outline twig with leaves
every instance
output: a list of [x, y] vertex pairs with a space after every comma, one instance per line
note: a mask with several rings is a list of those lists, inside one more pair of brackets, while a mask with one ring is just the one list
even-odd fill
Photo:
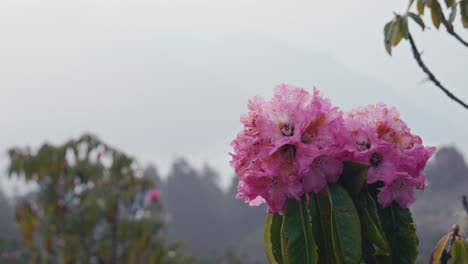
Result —
[[468, 29], [468, 0], [462, 0], [458, 2], [455, 0], [445, 0], [446, 7], [451, 10], [448, 20], [445, 16], [441, 6], [438, 0], [417, 0], [417, 13], [409, 11], [411, 8], [415, 1], [416, 0], [410, 0], [407, 10], [403, 15], [395, 14], [395, 17], [385, 25], [384, 29], [385, 47], [388, 53], [391, 55], [392, 47], [396, 47], [403, 38], [409, 41], [415, 59], [422, 70], [427, 74], [428, 78], [432, 82], [445, 93], [448, 97], [456, 102], [466, 109], [468, 109], [468, 104], [456, 96], [445, 87], [441, 83], [429, 69], [423, 61], [409, 30], [408, 23], [408, 18], [412, 19], [416, 23], [421, 26], [423, 31], [425, 28], [425, 24], [421, 16], [423, 15], [426, 7], [430, 9], [433, 24], [438, 30], [441, 24], [443, 24], [449, 34], [456, 38], [461, 43], [468, 48], [468, 42], [455, 32], [453, 24], [456, 17], [458, 6], [460, 11], [461, 21], [464, 27]]

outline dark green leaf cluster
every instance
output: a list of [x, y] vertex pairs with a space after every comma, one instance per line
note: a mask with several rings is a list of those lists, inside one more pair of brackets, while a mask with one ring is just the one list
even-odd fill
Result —
[[394, 264], [409, 263], [416, 263], [418, 240], [416, 236], [414, 224], [409, 210], [400, 207], [395, 203], [385, 209], [375, 202], [378, 185], [365, 185], [367, 174], [367, 167], [361, 164], [353, 163], [346, 163], [344, 171], [346, 182], [341, 182], [329, 185], [328, 188], [318, 193], [310, 193], [298, 201], [291, 199], [286, 203], [283, 215], [277, 213], [268, 214], [265, 225], [264, 242], [265, 250], [269, 263], [280, 264], [305, 263], [303, 264], [328, 263], [358, 264], [363, 263], [390, 263]]

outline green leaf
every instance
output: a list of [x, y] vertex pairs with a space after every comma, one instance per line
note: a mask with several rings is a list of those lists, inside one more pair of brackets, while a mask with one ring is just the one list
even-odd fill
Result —
[[465, 28], [468, 28], [468, 0], [462, 0], [460, 3], [460, 12], [462, 20], [462, 23]]
[[401, 208], [398, 204], [394, 203], [386, 208], [381, 208], [379, 205], [378, 212], [382, 227], [391, 249], [391, 253], [392, 263], [403, 264], [414, 264], [418, 253], [418, 239], [416, 235], [415, 227], [410, 210], [406, 208]]
[[270, 214], [270, 212], [267, 216], [265, 225], [264, 230], [264, 247], [267, 258], [270, 264], [282, 264], [283, 262], [281, 251], [281, 233], [282, 217], [277, 213]]
[[312, 226], [308, 209], [305, 204], [305, 200], [300, 202], [290, 198], [285, 204], [282, 224], [281, 229], [281, 244], [283, 260], [283, 264], [294, 264], [298, 263], [309, 264], [313, 264], [317, 263], [318, 259], [317, 247], [313, 238], [312, 231]]
[[399, 28], [399, 17], [395, 17], [392, 21], [386, 24], [384, 28], [385, 40], [385, 47], [390, 56], [391, 54], [391, 46], [395, 46], [399, 43], [403, 36], [400, 31]]
[[453, 243], [451, 247], [450, 256], [451, 254], [451, 259], [449, 263], [450, 264], [464, 264], [468, 263], [468, 257], [466, 253], [465, 246], [465, 242], [463, 238], [461, 237], [457, 237]]
[[464, 245], [465, 249], [465, 253], [468, 257], [468, 241], [466, 241]]
[[425, 28], [425, 25], [421, 17], [418, 15], [414, 13], [410, 12], [409, 14], [408, 12], [409, 17], [413, 19], [417, 24], [421, 26], [422, 30], [426, 29]]
[[423, 1], [424, 0], [418, 0], [417, 3], [417, 7], [418, 13], [419, 15], [423, 15], [424, 13], [425, 5]]
[[317, 263], [324, 264], [332, 264], [336, 263], [331, 236], [331, 207], [329, 199], [327, 194], [321, 192], [316, 194], [310, 192], [310, 201], [309, 206], [311, 217], [313, 232], [314, 237], [318, 247], [319, 262]]
[[386, 50], [389, 55], [391, 55], [391, 44], [389, 36], [390, 36], [390, 32], [391, 26], [393, 21], [389, 21], [384, 27], [384, 43]]
[[400, 32], [399, 23], [398, 21], [395, 26], [395, 27], [391, 40], [392, 46], [397, 46], [403, 37], [403, 35], [401, 31]]
[[407, 39], [409, 38], [409, 34], [408, 21], [407, 16], [401, 16], [399, 20], [399, 30], [401, 33], [403, 37], [403, 38]]
[[434, 26], [438, 29], [439, 29], [442, 17], [442, 12], [440, 4], [439, 5], [438, 1], [434, 1], [432, 4], [431, 11], [431, 15]]
[[446, 3], [447, 8], [449, 8], [455, 5], [456, 3], [456, 1], [454, 0], [445, 0], [445, 5]]
[[453, 233], [451, 232], [440, 239], [437, 245], [433, 251], [430, 258], [430, 264], [438, 264], [440, 261], [440, 259], [446, 247], [446, 245]]
[[377, 208], [373, 199], [368, 192], [362, 192], [357, 203], [357, 209], [359, 213], [361, 222], [362, 233], [363, 239], [366, 243], [370, 245], [370, 255], [375, 256], [389, 256], [391, 252], [390, 251], [390, 247], [387, 241], [381, 225], [380, 221], [378, 217]]
[[361, 191], [363, 187], [366, 182], [367, 177], [367, 173], [369, 166], [365, 164], [361, 163], [353, 162], [345, 162], [344, 165], [343, 172], [340, 178], [342, 179], [342, 184], [351, 195], [353, 197], [357, 197]]
[[342, 263], [349, 264], [360, 263], [362, 250], [361, 233], [361, 227], [358, 214], [356, 210], [352, 199], [345, 189], [339, 185], [329, 185], [329, 196], [331, 207], [332, 237], [332, 241], [336, 257], [337, 257], [337, 263]]
[[454, 20], [455, 20], [457, 11], [457, 6], [459, 5], [453, 5], [451, 9], [451, 12], [449, 16], [449, 23], [452, 24], [453, 24]]

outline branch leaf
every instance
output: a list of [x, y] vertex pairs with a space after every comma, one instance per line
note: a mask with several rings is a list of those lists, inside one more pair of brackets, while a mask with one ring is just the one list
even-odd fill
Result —
[[452, 6], [450, 15], [449, 16], [449, 23], [452, 24], [453, 24], [454, 21], [456, 17], [457, 10], [457, 6], [456, 4]]
[[390, 38], [389, 40], [391, 26], [393, 21], [389, 21], [384, 27], [384, 43], [386, 50], [389, 55], [391, 55], [391, 47]]
[[462, 23], [465, 28], [468, 28], [468, 0], [462, 0], [460, 3], [460, 12], [462, 20]]
[[425, 28], [425, 26], [424, 22], [420, 16], [414, 13], [410, 12], [409, 14], [408, 12], [409, 17], [414, 20], [417, 24], [421, 26], [422, 30], [426, 29]]
[[438, 30], [439, 28], [441, 23], [442, 17], [442, 12], [440, 4], [439, 5], [438, 1], [434, 1], [432, 4], [431, 9], [431, 17], [434, 25]]
[[450, 256], [451, 254], [451, 259], [450, 264], [464, 264], [468, 263], [468, 257], [466, 253], [465, 244], [463, 237], [459, 236], [457, 236], [451, 247]]
[[400, 31], [399, 28], [399, 17], [397, 16], [390, 22], [386, 24], [384, 28], [385, 42], [385, 47], [390, 56], [391, 54], [391, 46], [395, 46], [399, 43], [403, 36]]
[[407, 39], [409, 38], [409, 34], [408, 21], [407, 16], [401, 16], [398, 21], [399, 21], [399, 31], [401, 34], [403, 38]]
[[424, 0], [418, 0], [417, 3], [417, 7], [418, 13], [419, 15], [423, 15], [424, 13], [425, 5], [423, 1]]
[[440, 261], [440, 259], [446, 247], [446, 245], [453, 233], [451, 232], [440, 239], [437, 245], [434, 249], [431, 255], [430, 262], [430, 264], [438, 264]]

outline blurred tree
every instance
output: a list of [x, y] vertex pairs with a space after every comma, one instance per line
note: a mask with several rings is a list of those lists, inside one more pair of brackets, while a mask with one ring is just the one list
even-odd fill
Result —
[[35, 181], [39, 186], [38, 201], [21, 201], [16, 208], [16, 218], [19, 225], [23, 244], [27, 246], [33, 259], [45, 261], [46, 263], [195, 263], [194, 259], [188, 258], [181, 253], [180, 244], [166, 245], [161, 233], [163, 222], [160, 212], [160, 205], [156, 200], [159, 195], [145, 195], [154, 185], [154, 179], [142, 176], [134, 159], [100, 141], [96, 136], [86, 135], [59, 146], [45, 144], [35, 152], [27, 148], [13, 148], [8, 152], [10, 160], [9, 174], [24, 178], [29, 181]]
[[[234, 215], [233, 211], [227, 214], [224, 207], [223, 198], [223, 194], [215, 182], [211, 181], [219, 177], [214, 175], [210, 175], [205, 176], [200, 174], [184, 160], [181, 159], [174, 162], [166, 182], [163, 194], [171, 220], [169, 227], [169, 236], [172, 238], [179, 238], [187, 242], [187, 247], [190, 253], [205, 258], [210, 259], [214, 252], [224, 251], [229, 240], [229, 236], [227, 236], [226, 217]], [[212, 169], [205, 167], [204, 171], [212, 174], [216, 174]]]
[[[446, 30], [452, 36], [464, 46], [468, 48], [468, 42], [461, 37], [455, 30], [454, 24], [457, 14], [457, 10], [459, 10], [461, 22], [464, 28], [468, 28], [468, 0], [444, 0], [445, 4], [445, 11], [441, 3], [437, 0], [409, 0], [409, 4], [405, 13], [401, 14], [394, 13], [395, 15], [393, 19], [385, 25], [384, 30], [385, 48], [391, 56], [392, 48], [398, 45], [402, 39], [408, 40], [414, 57], [420, 67], [430, 80], [450, 98], [468, 110], [468, 104], [456, 96], [445, 87], [441, 83], [429, 69], [422, 59], [419, 51], [413, 38], [408, 25], [408, 20], [415, 21], [423, 30], [427, 27], [422, 16], [427, 8], [430, 11], [433, 24], [437, 30], [442, 25]], [[415, 12], [411, 11], [415, 4]], [[444, 12], [449, 13], [448, 19]]]
[[146, 167], [144, 171], [144, 175], [148, 177], [154, 181], [155, 185], [159, 187], [161, 190], [163, 184], [160, 176], [156, 167], [152, 164], [150, 164], [150, 165]]

